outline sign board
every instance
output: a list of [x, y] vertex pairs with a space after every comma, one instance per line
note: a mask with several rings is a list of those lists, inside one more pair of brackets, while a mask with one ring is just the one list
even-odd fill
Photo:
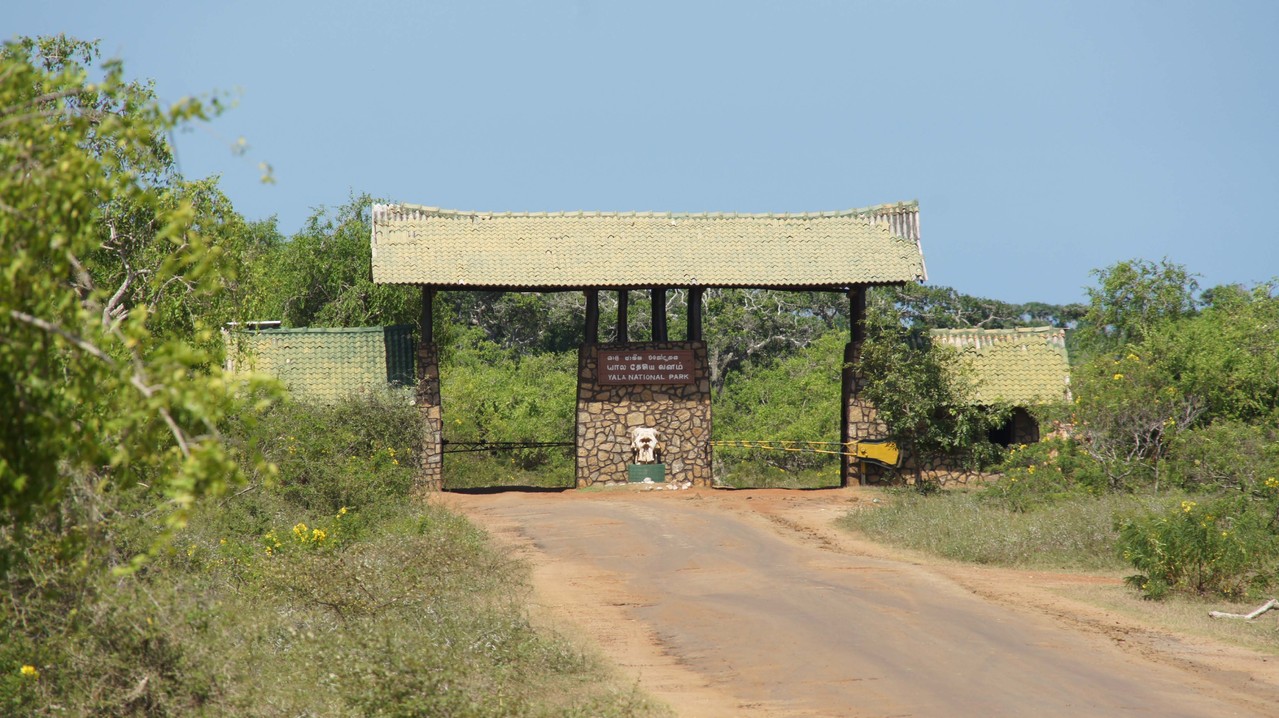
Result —
[[693, 369], [693, 350], [670, 350], [636, 349], [632, 350], [604, 350], [599, 352], [599, 383], [607, 385], [638, 384], [690, 384], [694, 382]]

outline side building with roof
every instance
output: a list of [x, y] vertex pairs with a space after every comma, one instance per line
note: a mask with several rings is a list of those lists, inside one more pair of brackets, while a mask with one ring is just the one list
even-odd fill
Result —
[[1034, 443], [1040, 440], [1040, 427], [1031, 412], [1037, 407], [1070, 401], [1069, 367], [1064, 328], [1046, 327], [1007, 329], [935, 329], [930, 332], [934, 342], [957, 349], [967, 358], [974, 373], [973, 401], [979, 405], [1007, 405], [1014, 408], [1010, 419], [991, 436], [992, 440], [1002, 445]]

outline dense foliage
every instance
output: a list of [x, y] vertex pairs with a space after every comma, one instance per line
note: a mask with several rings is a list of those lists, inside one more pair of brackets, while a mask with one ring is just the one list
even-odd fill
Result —
[[162, 500], [173, 525], [180, 525], [197, 498], [221, 493], [239, 481], [238, 465], [219, 439], [219, 424], [235, 410], [239, 388], [219, 371], [208, 349], [214, 340], [219, 291], [235, 271], [219, 239], [220, 194], [206, 185], [185, 183], [173, 174], [166, 136], [178, 124], [205, 116], [211, 105], [188, 99], [167, 110], [158, 108], [148, 86], [127, 81], [118, 62], [103, 63], [101, 80], [91, 80], [87, 71], [97, 52], [93, 45], [62, 38], [8, 43], [0, 54], [0, 243], [4, 277], [0, 284], [0, 477], [0, 530], [20, 530], [34, 522], [58, 516], [92, 533], [100, 494], [144, 483]]

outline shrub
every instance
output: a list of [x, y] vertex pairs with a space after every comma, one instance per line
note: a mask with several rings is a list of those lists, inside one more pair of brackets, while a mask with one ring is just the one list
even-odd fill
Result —
[[1187, 499], [1166, 512], [1146, 514], [1119, 522], [1120, 548], [1123, 558], [1141, 572], [1125, 579], [1148, 598], [1159, 599], [1173, 591], [1236, 598], [1254, 596], [1274, 585], [1279, 577], [1279, 543], [1274, 530], [1275, 509], [1279, 504], [1279, 480], [1272, 479], [1262, 500], [1242, 493], [1202, 503]]
[[[793, 355], [772, 362], [746, 363], [740, 371], [727, 374], [722, 391], [714, 394], [715, 437], [730, 440], [771, 441], [832, 441], [831, 450], [839, 439], [841, 369], [847, 333], [837, 331], [825, 334]], [[762, 481], [766, 474], [783, 477], [803, 471], [838, 469], [838, 455], [795, 451], [740, 449], [725, 451], [717, 449], [716, 453], [731, 474], [749, 476], [758, 472]]]
[[1173, 440], [1166, 466], [1165, 474], [1170, 481], [1186, 488], [1205, 490], [1229, 489], [1240, 490], [1252, 490], [1263, 486], [1266, 478], [1279, 475], [1279, 430], [1272, 426], [1254, 425], [1231, 421], [1220, 421], [1208, 426], [1183, 432]]
[[[282, 498], [325, 516], [344, 507], [368, 506], [390, 498], [407, 497], [421, 450], [420, 418], [415, 408], [393, 394], [371, 394], [353, 395], [330, 407], [292, 401], [271, 407], [254, 422], [237, 424], [232, 430], [240, 447], [257, 449], [278, 467], [278, 489]], [[271, 477], [258, 477], [263, 483], [274, 483]]]
[[980, 494], [983, 499], [1015, 511], [1027, 511], [1067, 499], [1100, 494], [1107, 489], [1106, 475], [1096, 461], [1073, 440], [1053, 438], [1037, 443], [1009, 448], [1004, 461], [995, 469], [1001, 474], [998, 479], [985, 485]]
[[412, 408], [366, 397], [329, 408], [288, 403], [261, 414], [260, 421], [230, 426], [237, 446], [260, 444], [281, 462], [277, 478], [263, 472], [249, 487], [218, 502], [196, 504], [187, 527], [140, 569], [117, 576], [109, 568], [127, 564], [134, 545], [165, 520], [144, 488], [104, 494], [74, 490], [62, 506], [70, 521], [41, 521], [22, 536], [0, 529], [0, 552], [14, 559], [3, 568], [0, 613], [0, 715], [260, 716], [301, 715], [469, 716], [644, 715], [653, 712], [640, 696], [616, 690], [601, 665], [558, 636], [534, 629], [525, 612], [527, 567], [491, 545], [482, 530], [440, 507], [411, 505], [406, 499], [411, 466], [396, 459], [415, 434]]

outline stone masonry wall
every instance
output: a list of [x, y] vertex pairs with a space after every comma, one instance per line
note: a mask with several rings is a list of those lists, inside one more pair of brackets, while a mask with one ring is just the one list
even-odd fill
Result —
[[[876, 408], [859, 395], [861, 377], [856, 366], [858, 353], [857, 348], [852, 342], [845, 345], [843, 379], [844, 415], [842, 423], [844, 430], [843, 442], [885, 439], [887, 435], [887, 427], [878, 419]], [[865, 462], [859, 462], [845, 456], [842, 463], [843, 475], [841, 481], [844, 485], [863, 483], [876, 478], [882, 473], [882, 467]]]
[[421, 417], [423, 436], [422, 454], [417, 478], [413, 487], [413, 494], [419, 498], [427, 493], [442, 490], [443, 446], [442, 427], [443, 423], [439, 376], [439, 351], [435, 344], [419, 344], [417, 348], [417, 384], [415, 399]]
[[[711, 434], [710, 386], [705, 342], [687, 341], [584, 346], [579, 349], [579, 366], [576, 435], [576, 479], [579, 487], [608, 482], [627, 482], [627, 466], [631, 461], [630, 428], [638, 426], [654, 427], [658, 430], [668, 482], [688, 481], [695, 485], [709, 486], [712, 478], [709, 442]], [[598, 383], [598, 358], [601, 352], [618, 350], [693, 350], [694, 380], [691, 384], [602, 385]]]

